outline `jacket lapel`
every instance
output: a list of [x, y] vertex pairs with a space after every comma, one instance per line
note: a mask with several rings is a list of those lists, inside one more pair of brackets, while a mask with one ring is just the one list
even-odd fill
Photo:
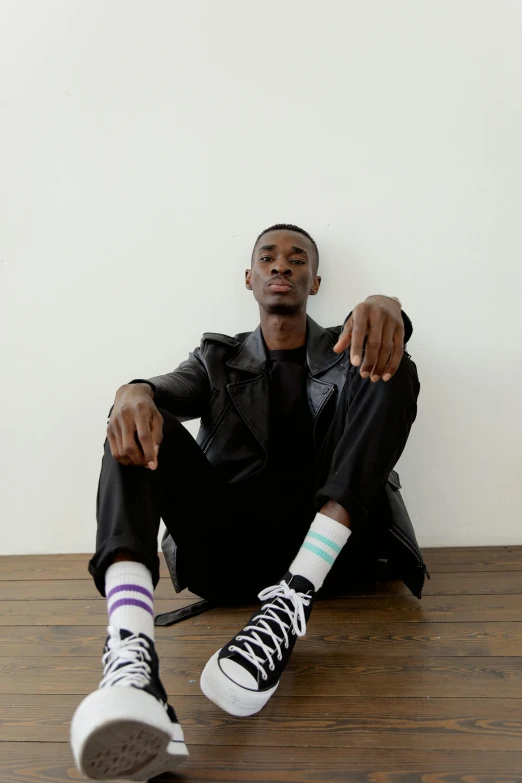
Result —
[[[269, 382], [267, 370], [267, 357], [260, 324], [256, 329], [250, 333], [236, 354], [226, 363], [228, 367], [244, 372], [247, 376], [238, 381], [226, 384], [235, 408], [266, 452], [268, 448], [269, 428]], [[307, 387], [309, 405], [315, 420], [335, 389], [335, 384], [325, 382], [316, 377], [335, 365], [344, 357], [344, 353], [336, 354], [332, 351], [334, 343], [332, 337], [307, 314], [307, 362], [309, 369], [309, 375]]]
[[307, 362], [310, 372], [307, 387], [309, 405], [315, 422], [327, 402], [335, 391], [335, 384], [326, 382], [317, 377], [339, 363], [345, 357], [345, 352], [338, 354], [333, 352], [334, 341], [328, 333], [307, 314]]
[[[227, 388], [233, 403], [242, 418], [266, 452], [268, 451], [269, 426], [269, 381], [267, 371], [267, 358], [260, 325], [250, 333], [237, 353], [226, 363], [228, 367], [234, 368], [245, 373], [246, 377], [236, 382], [227, 383]], [[249, 378], [248, 374], [255, 375]]]

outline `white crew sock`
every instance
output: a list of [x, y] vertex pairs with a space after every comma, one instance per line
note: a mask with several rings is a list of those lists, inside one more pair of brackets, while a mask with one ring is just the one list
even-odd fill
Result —
[[144, 633], [154, 642], [154, 627], [153, 586], [151, 573], [144, 564], [134, 561], [117, 561], [107, 568], [105, 576], [105, 591], [110, 625], [136, 633]]
[[318, 512], [315, 517], [301, 548], [289, 569], [292, 575], [301, 575], [314, 584], [316, 591], [321, 587], [337, 556], [347, 541], [351, 533], [350, 529], [327, 516]]

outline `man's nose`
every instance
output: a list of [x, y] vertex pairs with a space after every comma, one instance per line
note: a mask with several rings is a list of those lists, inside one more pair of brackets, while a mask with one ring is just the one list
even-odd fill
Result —
[[271, 270], [271, 274], [275, 276], [276, 274], [281, 276], [286, 275], [291, 275], [292, 271], [290, 267], [286, 261], [281, 259], [275, 261]]

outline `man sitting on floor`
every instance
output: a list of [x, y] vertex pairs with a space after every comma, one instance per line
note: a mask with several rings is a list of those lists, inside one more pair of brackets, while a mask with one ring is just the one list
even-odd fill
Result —
[[[415, 417], [419, 383], [415, 366], [403, 349], [413, 329], [397, 298], [373, 295], [353, 310], [343, 325], [322, 329], [306, 312], [308, 297], [320, 291], [318, 247], [306, 230], [282, 223], [262, 232], [255, 244], [245, 283], [259, 304], [260, 323], [256, 330], [235, 336], [205, 332], [200, 344], [173, 372], [146, 380], [137, 379], [119, 388], [110, 414], [97, 498], [97, 542], [89, 568], [99, 592], [108, 600], [109, 628], [103, 657], [104, 673], [99, 689], [86, 697], [75, 712], [71, 728], [72, 749], [81, 772], [94, 779], [144, 780], [176, 766], [187, 754], [183, 733], [159, 677], [159, 665], [154, 646], [153, 592], [159, 580], [158, 533], [161, 518], [176, 548], [175, 582], [216, 603], [263, 602], [243, 629], [209, 659], [200, 678], [203, 693], [223, 710], [241, 717], [259, 712], [276, 690], [298, 636], [304, 635], [315, 597], [326, 579], [333, 591], [343, 588], [350, 570], [349, 549], [360, 566], [385, 555], [395, 562], [402, 580], [420, 597], [426, 571], [404, 506], [390, 475], [404, 448]], [[197, 441], [179, 422], [201, 418]], [[395, 493], [397, 513], [390, 512], [386, 493]]]

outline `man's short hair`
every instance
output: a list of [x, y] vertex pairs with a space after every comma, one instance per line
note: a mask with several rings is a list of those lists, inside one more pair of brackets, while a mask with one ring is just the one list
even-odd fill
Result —
[[319, 263], [319, 253], [317, 245], [315, 241], [307, 231], [296, 225], [292, 224], [280, 223], [271, 226], [262, 231], [257, 238], [254, 244], [254, 248], [252, 252], [252, 262], [254, 250], [260, 238], [266, 233], [277, 230], [290, 230], [301, 234], [307, 237], [311, 242], [315, 251], [315, 267], [314, 274], [317, 274]]

